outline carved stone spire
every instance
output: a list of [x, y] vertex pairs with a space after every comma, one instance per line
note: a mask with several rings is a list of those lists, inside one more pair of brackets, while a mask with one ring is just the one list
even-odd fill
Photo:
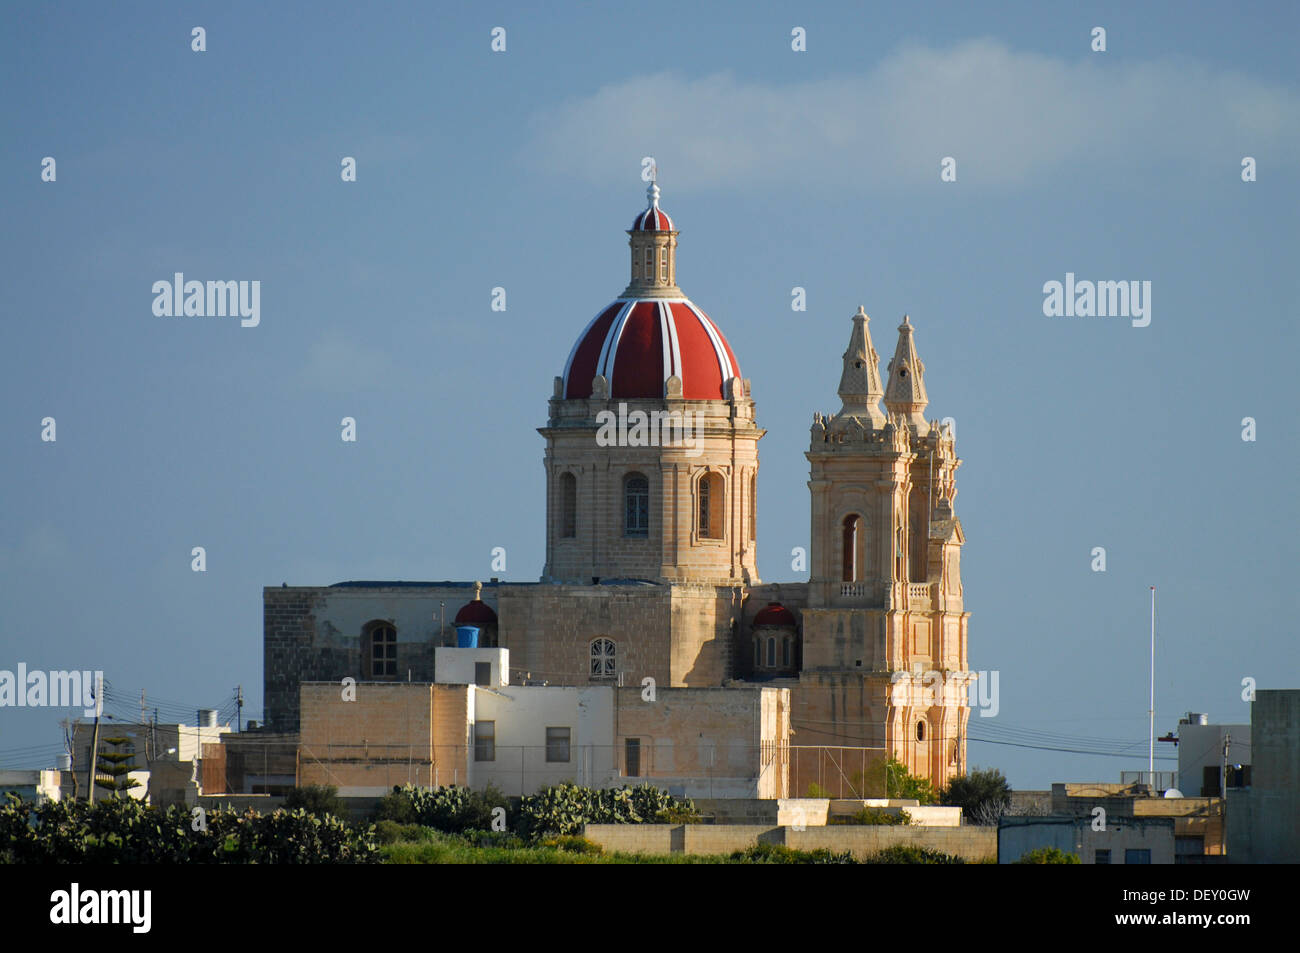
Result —
[[873, 347], [868, 327], [869, 318], [861, 305], [853, 318], [853, 325], [849, 345], [843, 356], [843, 368], [838, 390], [842, 403], [841, 414], [869, 419], [872, 428], [880, 428], [885, 422], [885, 416], [878, 405], [884, 393], [879, 374], [879, 358]]
[[929, 402], [924, 383], [924, 366], [917, 353], [909, 317], [905, 315], [902, 324], [898, 327], [899, 337], [895, 353], [888, 365], [889, 377], [884, 396], [885, 407], [891, 415], [899, 415], [905, 418], [919, 436], [929, 432], [929, 426], [922, 413]]

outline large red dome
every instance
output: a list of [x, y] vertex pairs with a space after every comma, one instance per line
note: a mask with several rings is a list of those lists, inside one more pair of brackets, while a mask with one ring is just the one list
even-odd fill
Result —
[[725, 399], [725, 381], [741, 376], [738, 362], [728, 343], [712, 320], [687, 299], [619, 298], [595, 316], [574, 345], [565, 367], [563, 393], [567, 399], [591, 397], [593, 378], [602, 374], [609, 382], [611, 399], [661, 399], [666, 395], [666, 379], [676, 374], [682, 381], [682, 398], [698, 400]]

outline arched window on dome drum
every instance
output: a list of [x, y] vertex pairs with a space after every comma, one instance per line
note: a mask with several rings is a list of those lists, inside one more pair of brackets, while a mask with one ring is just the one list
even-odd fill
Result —
[[590, 677], [595, 678], [613, 678], [617, 673], [617, 654], [616, 644], [613, 640], [601, 637], [592, 641], [590, 645]]
[[647, 280], [653, 279], [654, 269], [654, 251], [653, 244], [649, 244], [645, 247], [644, 262], [644, 278]]
[[725, 520], [724, 512], [725, 496], [724, 482], [720, 473], [707, 472], [700, 477], [697, 485], [699, 537], [703, 538], [718, 539], [724, 538]]
[[842, 547], [842, 560], [843, 564], [842, 581], [847, 582], [857, 581], [859, 568], [857, 559], [858, 543], [861, 527], [861, 517], [855, 514], [850, 514], [843, 520]]
[[577, 481], [575, 475], [567, 472], [560, 475], [560, 535], [564, 538], [572, 538], [576, 536]]
[[624, 537], [648, 538], [649, 518], [649, 483], [645, 476], [639, 473], [631, 473], [624, 478]]
[[374, 621], [363, 627], [363, 643], [368, 661], [367, 669], [369, 677], [378, 679], [395, 677], [397, 673], [396, 632], [392, 624], [384, 621]]

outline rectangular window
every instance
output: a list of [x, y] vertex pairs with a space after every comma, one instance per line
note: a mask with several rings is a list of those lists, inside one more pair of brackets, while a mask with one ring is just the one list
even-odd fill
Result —
[[653, 259], [654, 252], [652, 247], [646, 247], [644, 258], [644, 278], [648, 280], [653, 278], [653, 268], [654, 264]]
[[668, 278], [668, 249], [666, 245], [660, 249], [660, 279], [666, 282]]
[[551, 763], [566, 763], [570, 761], [570, 751], [571, 731], [570, 727], [546, 727], [546, 762]]
[[475, 662], [475, 685], [482, 686], [489, 686], [492, 684], [491, 673], [491, 662]]
[[1125, 849], [1125, 864], [1151, 864], [1151, 853], [1150, 849]]
[[640, 738], [626, 738], [625, 743], [625, 777], [640, 777]]
[[495, 760], [495, 721], [477, 721], [474, 726], [474, 745], [476, 762], [491, 762]]
[[1097, 849], [1095, 852], [1095, 864], [1104, 865], [1109, 865], [1111, 862], [1111, 853], [1109, 849]]
[[699, 486], [699, 536], [707, 538], [712, 536], [710, 520], [711, 511], [710, 502], [710, 482], [707, 475], [701, 479]]
[[788, 637], [783, 639], [782, 656], [782, 662], [783, 666], [788, 667], [791, 665], [791, 642]]

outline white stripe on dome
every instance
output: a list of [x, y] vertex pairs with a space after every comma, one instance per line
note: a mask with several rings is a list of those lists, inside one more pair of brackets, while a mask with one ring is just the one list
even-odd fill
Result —
[[662, 360], [663, 377], [665, 381], [673, 372], [671, 337], [669, 327], [671, 322], [665, 305], [661, 302], [657, 302], [657, 309], [661, 328]]
[[606, 335], [600, 359], [597, 366], [597, 375], [604, 375], [609, 385], [609, 394], [613, 391], [612, 371], [618, 345], [628, 317], [636, 305], [636, 301], [628, 301], [620, 311]]
[[574, 345], [566, 362], [563, 374], [563, 385], [562, 394], [567, 394], [571, 369], [578, 350], [595, 324], [605, 312], [609, 310], [612, 305], [607, 305], [600, 310], [586, 326]]
[[722, 343], [721, 336], [708, 317], [691, 303], [687, 300], [686, 306], [693, 312], [708, 335], [714, 347], [724, 382], [736, 376], [725, 347]]
[[668, 315], [668, 323], [671, 339], [671, 351], [673, 359], [674, 373], [680, 378], [684, 379], [684, 375], [679, 341], [676, 328], [675, 317], [669, 304], [664, 302], [663, 306]]

